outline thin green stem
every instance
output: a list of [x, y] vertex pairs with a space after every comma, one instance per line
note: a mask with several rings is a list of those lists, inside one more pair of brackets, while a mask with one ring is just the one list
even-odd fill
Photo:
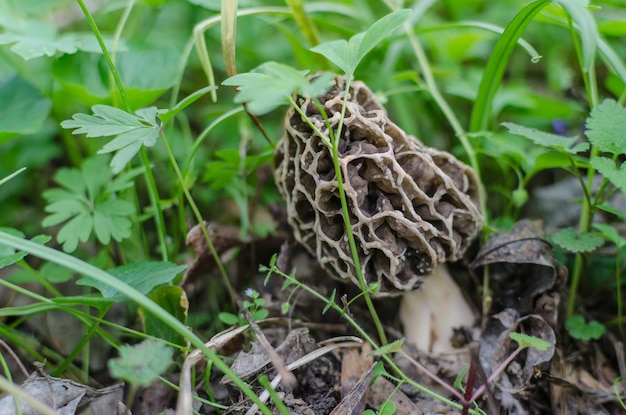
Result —
[[[261, 271], [268, 271], [268, 277], [272, 274], [276, 274], [289, 281], [294, 285], [310, 294], [321, 301], [340, 314], [346, 321], [366, 342], [370, 344], [375, 351], [379, 351], [381, 348], [367, 333], [364, 329], [360, 327], [350, 314], [346, 312], [343, 308], [333, 301], [332, 302], [327, 298], [309, 286], [299, 281], [294, 277], [283, 272], [275, 266], [270, 267], [272, 268], [261, 267]], [[381, 357], [388, 364], [392, 371], [396, 373], [402, 381], [410, 385], [419, 391], [453, 408], [462, 409], [461, 405], [448, 399], [441, 395], [421, 385], [410, 378], [399, 368], [391, 357], [387, 354], [382, 354]], [[478, 412], [471, 410], [470, 413], [478, 415]]]
[[351, 251], [356, 272], [362, 294], [382, 345], [386, 345], [388, 342], [384, 329], [373, 303], [367, 283], [364, 276], [360, 262], [359, 253], [352, 230], [352, 226], [343, 182], [344, 177], [339, 160], [339, 146], [351, 83], [352, 79], [352, 75], [346, 75], [346, 83], [339, 122], [337, 128], [336, 134], [334, 133], [326, 116], [325, 111], [322, 112], [325, 117], [331, 139], [333, 160], [338, 189], [346, 233]]
[[[156, 182], [152, 173], [150, 162], [145, 147], [142, 146], [140, 150], [141, 161], [144, 167], [144, 174], [151, 204], [153, 211], [153, 216], [157, 230], [157, 235], [159, 242], [162, 260], [167, 261], [169, 256], [166, 238], [167, 233], [165, 227], [165, 221], [160, 206], [160, 200], [157, 187]], [[84, 14], [91, 29], [96, 37], [115, 82], [126, 111], [130, 113], [130, 107], [127, 98], [125, 89], [111, 56], [105, 44], [96, 22], [82, 0], [77, 0]]]
[[[572, 35], [581, 70], [582, 76], [587, 94], [587, 98], [591, 109], [595, 108], [598, 104], [597, 85], [597, 80], [595, 74], [595, 66], [592, 64], [588, 72], [583, 69], [582, 54], [580, 42], [576, 34], [575, 28], [570, 17], [568, 16], [569, 27]], [[579, 219], [578, 232], [582, 233], [590, 231], [593, 216], [595, 211], [591, 205], [591, 200], [590, 195], [593, 188], [593, 182], [596, 171], [590, 164], [587, 169], [586, 180], [582, 187], [585, 194], [590, 196], [584, 199]], [[584, 271], [585, 253], [577, 253], [575, 257], [572, 273], [569, 296], [567, 303], [567, 316], [571, 316], [574, 313], [576, 304], [576, 297], [581, 283], [582, 275]], [[599, 152], [596, 146], [591, 144], [589, 159], [596, 157]]]
[[200, 225], [201, 231], [209, 249], [222, 277], [223, 282], [228, 291], [232, 304], [236, 309], [236, 304], [237, 295], [233, 288], [223, 264], [211, 239], [205, 224], [205, 222], [197, 206], [187, 187], [183, 176], [169, 144], [167, 138], [163, 132], [160, 133], [161, 137], [172, 166], [178, 179], [181, 188], [198, 224]]
[[136, 289], [126, 284], [105, 271], [70, 255], [19, 237], [0, 231], [0, 243], [18, 250], [22, 250], [45, 260], [56, 263], [76, 272], [94, 279], [124, 294], [132, 301], [143, 308], [184, 338], [192, 345], [197, 348], [221, 371], [227, 376], [232, 379], [236, 386], [258, 406], [265, 415], [273, 415], [269, 409], [240, 377], [235, 374], [232, 370], [217, 354], [214, 350], [208, 348], [203, 341], [199, 338], [174, 316], [169, 313], [151, 299], [142, 294]]
[[338, 148], [339, 141], [337, 137], [340, 136], [347, 102], [347, 96], [348, 95], [351, 76], [346, 78], [346, 94], [344, 98], [341, 115], [337, 130], [335, 134], [330, 126], [326, 112], [318, 100], [314, 100], [319, 111], [328, 127], [330, 139], [323, 134], [310, 120], [299, 107], [295, 102], [292, 97], [288, 97], [289, 102], [322, 141], [331, 148], [333, 159], [333, 163], [337, 180], [338, 191], [340, 198], [345, 229], [351, 251], [359, 285], [367, 307], [380, 339], [382, 345], [387, 344], [387, 339], [382, 324], [371, 299], [369, 288], [363, 274], [357, 249], [352, 230], [345, 192], [343, 185], [343, 174], [342, 174], [339, 161]]

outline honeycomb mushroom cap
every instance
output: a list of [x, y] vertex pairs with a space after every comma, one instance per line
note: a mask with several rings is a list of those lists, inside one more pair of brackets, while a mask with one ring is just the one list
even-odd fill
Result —
[[[424, 146], [417, 138], [406, 134], [388, 118], [386, 111], [363, 82], [351, 82], [339, 145], [339, 158], [351, 226], [354, 236], [364, 277], [368, 283], [380, 282], [379, 296], [397, 295], [418, 288], [424, 279], [439, 262], [459, 260], [482, 227], [483, 218], [479, 208], [477, 179], [472, 169], [448, 153]], [[280, 193], [286, 200], [289, 222], [293, 229], [295, 239], [317, 258], [323, 268], [333, 277], [359, 284], [345, 228], [331, 150], [292, 107], [285, 117], [285, 136], [280, 140], [275, 153], [275, 180]], [[346, 78], [338, 76], [327, 93], [319, 97], [334, 133], [338, 127], [346, 85]], [[314, 102], [308, 97], [297, 96], [296, 103], [313, 124], [328, 138], [328, 127]]]

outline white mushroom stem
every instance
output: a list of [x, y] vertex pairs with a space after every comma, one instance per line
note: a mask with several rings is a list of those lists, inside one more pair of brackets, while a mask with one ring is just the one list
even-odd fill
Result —
[[431, 275], [426, 278], [420, 289], [404, 295], [401, 301], [400, 310], [400, 319], [404, 327], [404, 333], [407, 341], [415, 345], [418, 349], [434, 353], [445, 353], [454, 349], [451, 343], [454, 328], [458, 328], [462, 326], [472, 327], [475, 320], [474, 312], [466, 300], [457, 284], [453, 281], [445, 264], [440, 264], [433, 270]]

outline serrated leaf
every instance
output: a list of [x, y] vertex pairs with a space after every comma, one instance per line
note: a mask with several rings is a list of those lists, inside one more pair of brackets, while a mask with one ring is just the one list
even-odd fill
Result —
[[540, 351], [545, 351], [554, 346], [551, 343], [540, 338], [534, 337], [522, 333], [512, 332], [509, 333], [509, 337], [518, 344], [519, 347], [524, 348], [532, 347]]
[[302, 93], [315, 96], [323, 93], [325, 89], [313, 90], [323, 84], [327, 90], [331, 75], [327, 74], [321, 75], [322, 80], [310, 85], [306, 77], [307, 71], [299, 71], [289, 66], [273, 62], [266, 62], [251, 72], [236, 75], [225, 80], [222, 85], [239, 87], [234, 99], [238, 103], [247, 103], [249, 111], [254, 114], [262, 115], [280, 106], [288, 103], [288, 98], [295, 93]]
[[590, 116], [586, 121], [586, 125], [587, 129], [585, 133], [591, 143], [595, 146], [602, 152], [606, 152], [617, 155], [626, 153], [626, 109], [624, 108], [614, 100], [606, 99], [602, 103], [592, 110]]
[[529, 139], [536, 144], [572, 154], [576, 154], [588, 150], [589, 144], [584, 142], [576, 143], [580, 138], [576, 136], [570, 137], [566, 137], [537, 130], [512, 123], [505, 122], [505, 123], [500, 124], [508, 129], [510, 133], [528, 138]]
[[[137, 262], [108, 270], [109, 273], [128, 285], [134, 288], [146, 296], [149, 293], [156, 287], [160, 285], [170, 283], [175, 277], [186, 269], [186, 265], [178, 265], [167, 262]], [[124, 299], [124, 293], [119, 292], [105, 284], [88, 277], [83, 277], [77, 281], [77, 285], [85, 285], [93, 287], [99, 290], [105, 298], [118, 299]]]
[[625, 194], [626, 194], [626, 162], [622, 163], [619, 170], [613, 160], [603, 157], [593, 157], [590, 162], [591, 166], [593, 167], [608, 180]]
[[74, 114], [71, 120], [66, 120], [61, 123], [62, 128], [75, 129], [72, 134], [84, 134], [88, 137], [100, 137], [117, 136], [113, 140], [103, 146], [97, 153], [101, 154], [117, 151], [110, 164], [113, 173], [118, 174], [137, 153], [142, 146], [151, 147], [155, 145], [160, 133], [160, 128], [156, 118], [158, 111], [155, 107], [142, 108], [133, 115], [117, 108], [106, 105], [93, 105], [92, 110], [94, 115], [82, 114]]
[[605, 333], [605, 327], [597, 321], [593, 321], [585, 322], [583, 315], [572, 315], [565, 321], [565, 326], [571, 336], [578, 339], [583, 340], [598, 339]]
[[108, 367], [110, 372], [113, 377], [124, 380], [134, 385], [143, 386], [147, 386], [155, 380], [169, 367], [172, 362], [172, 349], [163, 342], [155, 339], [149, 338], [134, 346], [122, 345], [119, 350], [119, 357], [108, 361]]
[[594, 234], [588, 232], [584, 232], [578, 235], [575, 232], [573, 228], [565, 228], [553, 235], [553, 241], [564, 249], [575, 253], [584, 252], [592, 252], [604, 243], [604, 239]]

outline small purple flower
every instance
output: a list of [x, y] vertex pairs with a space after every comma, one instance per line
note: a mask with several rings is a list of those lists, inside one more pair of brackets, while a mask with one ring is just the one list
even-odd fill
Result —
[[564, 120], [558, 119], [556, 119], [552, 121], [552, 128], [554, 132], [555, 133], [562, 136], [566, 136], [567, 134], [567, 124]]

